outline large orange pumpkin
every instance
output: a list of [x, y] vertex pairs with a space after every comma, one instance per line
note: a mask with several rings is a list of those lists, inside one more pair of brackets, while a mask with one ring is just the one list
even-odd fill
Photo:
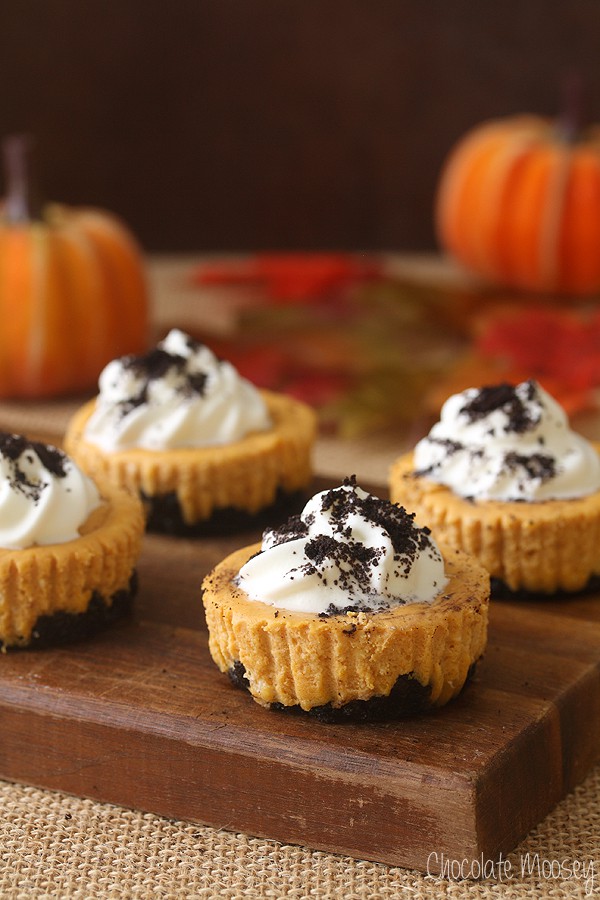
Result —
[[600, 287], [600, 126], [595, 126], [577, 135], [561, 123], [534, 116], [524, 115], [489, 122], [476, 127], [459, 142], [450, 154], [442, 173], [437, 196], [436, 219], [440, 243], [465, 267], [492, 282], [526, 290], [582, 295], [597, 291]]
[[58, 205], [47, 205], [36, 217], [30, 217], [22, 145], [14, 140], [6, 144], [8, 171], [7, 195], [0, 212], [0, 398], [48, 397], [92, 388], [105, 364], [116, 356], [144, 351], [148, 338], [148, 297], [142, 256], [132, 235], [116, 217], [104, 211], [92, 209], [76, 209]]

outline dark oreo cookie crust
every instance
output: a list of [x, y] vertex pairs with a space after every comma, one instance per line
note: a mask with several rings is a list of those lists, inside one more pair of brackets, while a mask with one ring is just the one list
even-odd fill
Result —
[[13, 645], [6, 647], [0, 642], [3, 652], [19, 650], [40, 649], [85, 639], [108, 627], [129, 613], [138, 587], [137, 573], [134, 572], [127, 588], [119, 591], [114, 594], [109, 605], [97, 592], [93, 593], [87, 609], [80, 613], [74, 613], [59, 611], [53, 614], [40, 616], [34, 625], [30, 642], [26, 645]]
[[501, 579], [493, 577], [490, 579], [491, 591], [491, 598], [495, 600], [540, 601], [544, 601], [548, 602], [553, 600], [562, 601], [590, 594], [600, 593], [600, 575], [593, 575], [584, 587], [578, 591], [574, 592], [559, 590], [551, 593], [535, 592], [521, 589], [513, 590], [506, 585]]
[[209, 519], [190, 524], [184, 521], [175, 491], [161, 495], [149, 496], [141, 494], [148, 511], [147, 527], [147, 531], [182, 537], [218, 536], [246, 530], [265, 527], [280, 524], [290, 515], [303, 508], [308, 496], [306, 490], [288, 493], [279, 488], [274, 503], [254, 513], [232, 507], [216, 508]]
[[[389, 695], [373, 697], [367, 700], [357, 700], [351, 701], [338, 708], [333, 707], [330, 703], [306, 711], [299, 706], [285, 706], [279, 703], [272, 703], [269, 708], [275, 711], [298, 715], [307, 715], [323, 723], [330, 724], [387, 721], [410, 717], [427, 710], [431, 705], [430, 698], [431, 690], [429, 686], [424, 686], [409, 673], [398, 677]], [[247, 691], [249, 686], [244, 665], [237, 660], [228, 672], [231, 682], [237, 687]], [[469, 669], [465, 686], [472, 677], [477, 663], [473, 663]]]

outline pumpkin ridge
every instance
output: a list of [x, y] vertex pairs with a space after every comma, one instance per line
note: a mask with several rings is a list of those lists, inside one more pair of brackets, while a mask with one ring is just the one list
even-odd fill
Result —
[[473, 218], [472, 223], [473, 238], [478, 250], [478, 264], [482, 273], [490, 278], [497, 269], [507, 265], [510, 254], [510, 248], [503, 233], [504, 218], [502, 211], [506, 202], [509, 184], [514, 180], [520, 170], [527, 162], [536, 145], [535, 139], [530, 135], [524, 135], [521, 139], [515, 141], [514, 146], [504, 141], [497, 149], [486, 173], [485, 188], [481, 192], [481, 205], [483, 213], [483, 222]]
[[569, 285], [570, 289], [576, 292], [585, 291], [588, 284], [593, 283], [598, 249], [600, 245], [600, 168], [597, 164], [596, 159], [600, 146], [593, 153], [591, 147], [581, 148], [574, 155], [570, 177], [565, 189], [565, 208], [559, 236], [560, 257], [562, 262], [561, 273], [561, 281]]
[[[91, 386], [107, 361], [105, 348], [110, 342], [106, 311], [99, 285], [98, 266], [94, 249], [87, 237], [81, 234], [66, 220], [64, 225], [57, 225], [54, 230], [55, 240], [62, 250], [59, 260], [61, 282], [64, 286], [63, 296], [68, 307], [69, 331], [62, 339], [65, 355], [71, 356], [71, 364]], [[86, 341], [81, 340], [81, 334], [86, 334]]]
[[45, 377], [43, 358], [44, 334], [47, 330], [48, 309], [46, 300], [47, 294], [47, 244], [44, 240], [44, 227], [38, 223], [34, 223], [30, 226], [31, 246], [31, 255], [30, 262], [32, 275], [31, 312], [31, 318], [25, 356], [26, 373], [25, 377], [27, 386], [29, 391], [34, 383], [44, 383]]
[[118, 356], [128, 352], [136, 353], [145, 349], [148, 328], [146, 299], [147, 293], [145, 281], [141, 268], [138, 263], [139, 251], [133, 239], [117, 220], [94, 210], [85, 210], [77, 212], [77, 226], [102, 250], [101, 259], [103, 276], [110, 285], [109, 294], [112, 298], [118, 323], [115, 339], [120, 342], [122, 349], [113, 355]]
[[560, 148], [557, 154], [556, 164], [553, 175], [550, 181], [545, 206], [540, 222], [539, 251], [539, 261], [540, 283], [542, 287], [551, 290], [559, 283], [561, 276], [561, 267], [559, 250], [560, 232], [560, 224], [564, 211], [566, 190], [571, 168], [571, 155], [567, 149]]

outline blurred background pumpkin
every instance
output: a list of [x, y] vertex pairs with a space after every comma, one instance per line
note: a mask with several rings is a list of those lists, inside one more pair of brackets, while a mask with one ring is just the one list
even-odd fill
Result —
[[491, 282], [522, 290], [570, 295], [588, 295], [600, 289], [600, 126], [596, 125], [583, 129], [578, 128], [579, 109], [578, 84], [569, 84], [564, 116], [558, 119], [529, 115], [510, 116], [484, 123], [473, 128], [459, 141], [450, 153], [441, 175], [436, 204], [437, 229], [442, 246], [466, 268]]
[[118, 355], [141, 352], [146, 346], [148, 337], [148, 300], [143, 259], [134, 238], [116, 216], [101, 210], [52, 204], [40, 206], [31, 194], [28, 167], [28, 140], [22, 136], [12, 136], [3, 143], [6, 173], [6, 195], [0, 213], [0, 398], [37, 398], [77, 392], [93, 388], [104, 365]]

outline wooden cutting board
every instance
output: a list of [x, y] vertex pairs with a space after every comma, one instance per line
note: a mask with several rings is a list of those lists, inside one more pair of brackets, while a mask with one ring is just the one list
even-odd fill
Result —
[[6, 654], [0, 658], [0, 777], [221, 828], [436, 873], [444, 860], [492, 860], [510, 851], [584, 776], [600, 755], [600, 597], [577, 598], [569, 602], [521, 603], [496, 602], [492, 607], [488, 650], [474, 680], [456, 701], [436, 713], [397, 723], [328, 725], [262, 709], [218, 672], [209, 656], [199, 587], [206, 572], [227, 553], [258, 538], [256, 531], [234, 537], [195, 541], [146, 536], [139, 567], [140, 589], [134, 616], [91, 640], [62, 649]]

